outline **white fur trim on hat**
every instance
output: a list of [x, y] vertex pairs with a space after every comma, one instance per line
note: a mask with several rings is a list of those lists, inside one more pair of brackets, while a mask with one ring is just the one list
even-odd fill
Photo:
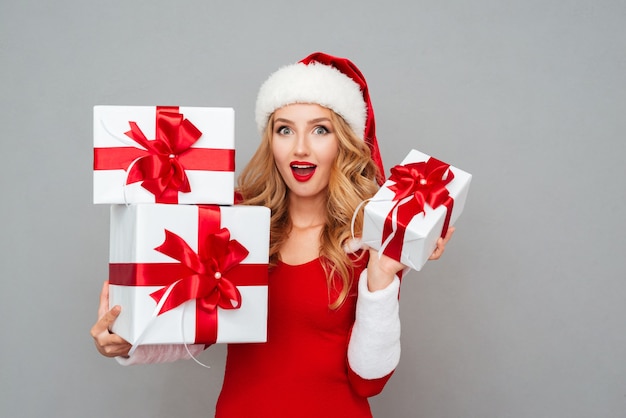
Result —
[[266, 128], [270, 115], [276, 110], [287, 105], [297, 103], [313, 103], [329, 108], [342, 117], [359, 137], [363, 139], [367, 115], [367, 107], [362, 93], [358, 84], [345, 74], [333, 67], [315, 62], [307, 65], [303, 63], [292, 64], [281, 68], [272, 74], [261, 86], [256, 103], [255, 116], [258, 129], [261, 133]]

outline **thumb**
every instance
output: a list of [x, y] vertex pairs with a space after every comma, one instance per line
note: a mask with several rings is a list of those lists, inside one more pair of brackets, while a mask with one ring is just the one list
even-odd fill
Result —
[[103, 284], [100, 295], [98, 311], [98, 319], [102, 318], [109, 310], [109, 283], [107, 279]]
[[113, 324], [121, 312], [121, 308], [119, 305], [117, 305], [103, 314], [96, 323], [91, 330], [91, 334], [94, 339], [103, 333], [108, 332], [110, 333], [111, 328]]
[[121, 312], [121, 307], [118, 305], [116, 305], [103, 316], [98, 322], [100, 333], [105, 331], [111, 334], [112, 327], [117, 318]]
[[121, 306], [117, 305], [108, 310], [105, 314], [101, 319], [101, 320], [105, 326], [106, 325], [107, 329], [110, 330], [112, 325], [121, 313]]

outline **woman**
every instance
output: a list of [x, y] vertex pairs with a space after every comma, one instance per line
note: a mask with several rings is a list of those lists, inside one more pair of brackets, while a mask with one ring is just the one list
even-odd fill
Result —
[[[243, 204], [271, 207], [268, 343], [259, 344], [229, 344], [224, 382], [216, 410], [216, 417], [372, 417], [367, 398], [380, 392], [398, 364], [400, 353], [400, 324], [398, 310], [399, 273], [403, 265], [370, 249], [361, 249], [350, 233], [351, 218], [358, 204], [373, 195], [383, 180], [383, 171], [374, 130], [374, 117], [365, 80], [359, 70], [349, 60], [316, 53], [295, 64], [278, 69], [261, 87], [256, 106], [256, 119], [262, 138], [259, 148], [238, 180]], [[189, 357], [183, 346], [140, 346], [130, 358], [126, 358], [131, 345], [108, 330], [121, 310], [117, 305], [109, 311], [106, 282], [101, 295], [99, 319], [92, 329], [97, 348], [104, 355], [117, 358], [123, 364], [170, 361]], [[453, 231], [451, 227], [445, 239], [440, 239], [431, 259], [439, 259]], [[198, 353], [205, 347], [193, 345], [192, 353]]]

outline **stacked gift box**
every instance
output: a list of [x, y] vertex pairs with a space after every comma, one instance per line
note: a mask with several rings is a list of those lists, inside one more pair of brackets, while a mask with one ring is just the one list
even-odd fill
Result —
[[234, 110], [228, 108], [128, 106], [94, 106], [94, 204], [111, 204], [109, 276], [109, 306], [122, 305], [122, 310], [112, 330], [133, 345], [250, 342], [265, 342], [267, 326], [267, 288], [270, 210], [264, 207], [234, 205]]

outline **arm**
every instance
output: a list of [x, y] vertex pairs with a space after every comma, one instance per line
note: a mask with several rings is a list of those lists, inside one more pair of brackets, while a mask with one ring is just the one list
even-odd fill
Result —
[[391, 283], [385, 288], [372, 292], [368, 289], [368, 270], [364, 270], [359, 280], [355, 323], [353, 327], [348, 346], [348, 358], [349, 378], [353, 387], [358, 394], [365, 397], [373, 396], [380, 393], [398, 364], [400, 356], [400, 327], [398, 295], [400, 282], [397, 277], [393, 278]]
[[[401, 348], [400, 343], [399, 293], [400, 281], [397, 275], [405, 266], [398, 262], [383, 255], [379, 256], [377, 251], [370, 249], [370, 255], [367, 269], [363, 271], [359, 279], [356, 317], [348, 347], [348, 355], [349, 377], [352, 385], [361, 396], [373, 396], [381, 392], [399, 362]], [[450, 228], [445, 238], [440, 238], [430, 259], [435, 260], [441, 257], [449, 240], [454, 232], [454, 228]]]

